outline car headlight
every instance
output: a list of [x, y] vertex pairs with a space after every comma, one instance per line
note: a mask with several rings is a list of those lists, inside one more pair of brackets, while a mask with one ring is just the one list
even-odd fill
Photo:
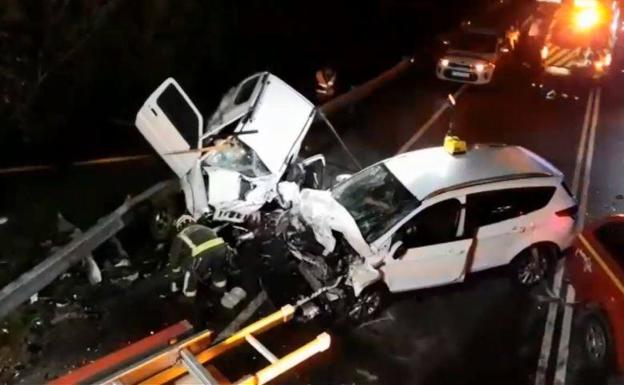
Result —
[[440, 61], [440, 65], [443, 67], [447, 67], [449, 64], [449, 60], [447, 59], [441, 59]]
[[477, 73], [483, 73], [486, 67], [484, 64], [480, 63], [479, 63], [475, 65], [475, 69]]

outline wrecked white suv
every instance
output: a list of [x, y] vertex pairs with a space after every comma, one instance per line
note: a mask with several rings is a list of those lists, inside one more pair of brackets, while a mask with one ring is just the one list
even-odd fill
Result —
[[[344, 292], [354, 297], [348, 307], [349, 317], [357, 321], [373, 315], [381, 305], [384, 292], [399, 292], [436, 286], [463, 281], [467, 274], [504, 265], [510, 265], [513, 278], [523, 285], [533, 285], [544, 278], [561, 250], [569, 247], [573, 234], [577, 204], [563, 183], [563, 175], [549, 163], [535, 154], [521, 147], [501, 145], [478, 145], [461, 154], [450, 154], [441, 147], [418, 150], [393, 157], [373, 165], [352, 176], [329, 191], [302, 190], [297, 205], [304, 213], [303, 218], [314, 231], [316, 240], [325, 246], [327, 255], [338, 253], [341, 259], [331, 274], [326, 273], [329, 263], [321, 263], [320, 259], [301, 258], [306, 264], [301, 274], [318, 290], [320, 277], [329, 276], [326, 285], [333, 285], [337, 276], [345, 281]], [[337, 248], [344, 240], [348, 245]], [[334, 233], [338, 241], [333, 243]], [[340, 296], [326, 297], [331, 300]]]
[[[196, 219], [203, 217], [222, 221], [239, 222], [276, 197], [276, 187], [291, 165], [296, 162], [302, 142], [314, 118], [315, 106], [299, 93], [277, 77], [267, 72], [252, 75], [232, 89], [223, 97], [218, 108], [212, 115], [205, 126], [202, 115], [177, 82], [172, 77], [163, 82], [150, 96], [138, 112], [136, 118], [136, 125], [142, 134], [179, 178], [184, 194], [187, 212]], [[307, 167], [312, 163], [325, 163], [323, 156], [316, 156], [298, 163]]]

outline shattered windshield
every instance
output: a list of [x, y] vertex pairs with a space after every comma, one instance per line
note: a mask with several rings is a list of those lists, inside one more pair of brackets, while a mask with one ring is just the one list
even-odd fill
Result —
[[373, 242], [420, 205], [420, 201], [409, 192], [383, 164], [377, 164], [355, 175], [332, 190], [333, 197], [343, 206], [347, 209], [356, 222], [365, 240], [369, 243]]
[[215, 139], [213, 147], [204, 155], [203, 162], [208, 165], [238, 172], [248, 177], [259, 177], [269, 175], [270, 172], [260, 159], [257, 154], [242, 142], [235, 136], [230, 136], [225, 139]]

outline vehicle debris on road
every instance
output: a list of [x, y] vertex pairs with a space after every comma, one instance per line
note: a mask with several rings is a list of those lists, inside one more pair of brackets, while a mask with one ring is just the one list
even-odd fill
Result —
[[[49, 251], [52, 253], [60, 249], [61, 246], [70, 241], [79, 237], [83, 234], [82, 230], [70, 222], [59, 212], [57, 215], [57, 219], [55, 239], [53, 240]], [[99, 284], [102, 280], [102, 273], [97, 263], [94, 258], [92, 253], [88, 253], [83, 259], [83, 263], [89, 282], [93, 285]]]

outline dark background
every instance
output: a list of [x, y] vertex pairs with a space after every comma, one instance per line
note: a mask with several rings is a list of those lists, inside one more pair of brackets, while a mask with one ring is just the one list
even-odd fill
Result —
[[368, 0], [358, 1], [320, 0], [316, 1], [264, 0], [233, 1], [226, 0], [1, 0], [0, 5], [0, 140], [0, 167], [35, 164], [63, 165], [73, 161], [105, 156], [146, 153], [151, 150], [134, 127], [134, 116], [143, 101], [166, 77], [173, 76], [180, 82], [205, 115], [210, 115], [221, 94], [251, 73], [263, 70], [272, 71], [309, 97], [313, 97], [314, 73], [320, 66], [327, 65], [337, 69], [339, 93], [374, 76], [406, 55], [423, 56], [431, 47], [433, 37], [457, 24], [459, 16], [477, 4], [476, 0]]

